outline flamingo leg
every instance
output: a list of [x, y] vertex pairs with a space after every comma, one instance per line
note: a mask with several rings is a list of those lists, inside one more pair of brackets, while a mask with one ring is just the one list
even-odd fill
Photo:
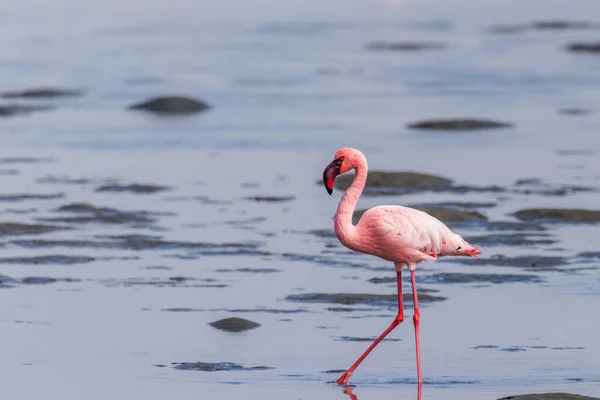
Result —
[[355, 370], [374, 348], [395, 328], [404, 320], [404, 314], [403, 299], [402, 288], [401, 271], [397, 270], [398, 303], [398, 313], [395, 319], [390, 325], [371, 345], [356, 361], [342, 376], [335, 381], [339, 384], [342, 385], [346, 385]]
[[421, 364], [420, 351], [420, 332], [419, 328], [420, 324], [420, 312], [418, 306], [418, 297], [417, 293], [415, 273], [414, 269], [410, 269], [413, 297], [414, 309], [414, 313], [413, 318], [415, 330], [416, 356], [417, 364], [418, 384], [421, 385], [423, 381], [422, 378]]

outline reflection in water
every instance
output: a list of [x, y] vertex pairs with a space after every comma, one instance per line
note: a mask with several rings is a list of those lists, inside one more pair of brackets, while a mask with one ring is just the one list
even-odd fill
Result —
[[[349, 396], [351, 400], [358, 400], [358, 396], [355, 394], [353, 392], [354, 387], [351, 387], [348, 386], [344, 387], [343, 392]], [[417, 396], [417, 400], [421, 400], [422, 396], [422, 384], [418, 384]]]

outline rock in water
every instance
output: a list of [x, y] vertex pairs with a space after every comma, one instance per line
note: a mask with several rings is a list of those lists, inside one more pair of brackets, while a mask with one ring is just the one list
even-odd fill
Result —
[[54, 88], [36, 88], [19, 91], [11, 91], [2, 93], [0, 97], [7, 98], [43, 98], [66, 97], [76, 97], [81, 96], [84, 92], [75, 90]]
[[488, 129], [507, 128], [512, 127], [515, 125], [507, 122], [503, 122], [492, 120], [487, 120], [468, 118], [460, 118], [458, 119], [436, 120], [425, 120], [406, 125], [410, 129], [430, 130], [447, 131], [468, 131]]
[[567, 45], [566, 49], [572, 52], [585, 53], [600, 54], [600, 42], [595, 42], [593, 43], [573, 43], [569, 45]]
[[217, 329], [223, 330], [229, 332], [240, 332], [256, 328], [261, 325], [257, 323], [243, 318], [231, 317], [233, 318], [227, 318], [213, 322], [208, 324], [212, 326]]
[[8, 117], [16, 115], [21, 115], [28, 114], [33, 112], [50, 110], [53, 108], [49, 106], [20, 105], [22, 104], [5, 104], [0, 106], [0, 117]]
[[522, 221], [529, 221], [555, 223], [596, 223], [600, 222], [600, 210], [576, 209], [530, 208], [532, 209], [523, 209], [511, 214]]
[[127, 108], [134, 110], [142, 110], [164, 115], [179, 115], [197, 113], [208, 110], [211, 106], [201, 101], [186, 97], [172, 96], [167, 97], [156, 97], [144, 102], [138, 103], [130, 106]]

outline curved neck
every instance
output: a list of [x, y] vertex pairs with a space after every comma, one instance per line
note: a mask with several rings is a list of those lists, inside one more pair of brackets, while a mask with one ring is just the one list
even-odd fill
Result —
[[352, 223], [352, 217], [359, 199], [365, 186], [367, 175], [367, 166], [366, 160], [355, 167], [356, 173], [352, 184], [346, 191], [341, 200], [334, 218], [334, 228], [337, 236], [344, 245], [355, 250], [358, 245], [358, 241], [355, 227]]

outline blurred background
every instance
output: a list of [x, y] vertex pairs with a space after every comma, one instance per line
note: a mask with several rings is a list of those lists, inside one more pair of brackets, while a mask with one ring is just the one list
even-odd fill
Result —
[[[590, 0], [452, 0], [156, 1], [0, 0], [0, 304], [0, 367], [5, 395], [18, 399], [195, 398], [199, 395], [226, 398], [349, 398], [342, 388], [330, 384], [395, 317], [395, 277], [391, 263], [344, 249], [333, 234], [333, 215], [347, 181], [339, 180], [331, 198], [322, 187], [321, 174], [339, 147], [352, 146], [366, 153], [373, 178], [356, 212], [382, 203], [414, 206], [438, 217], [483, 251], [480, 259], [449, 259], [419, 267], [417, 277], [422, 295], [421, 336], [424, 378], [423, 399], [493, 399], [518, 393], [560, 391], [600, 396], [600, 278], [598, 240], [600, 174], [599, 167], [600, 3]], [[356, 370], [352, 395], [360, 399], [416, 398], [413, 323], [408, 319]]]

